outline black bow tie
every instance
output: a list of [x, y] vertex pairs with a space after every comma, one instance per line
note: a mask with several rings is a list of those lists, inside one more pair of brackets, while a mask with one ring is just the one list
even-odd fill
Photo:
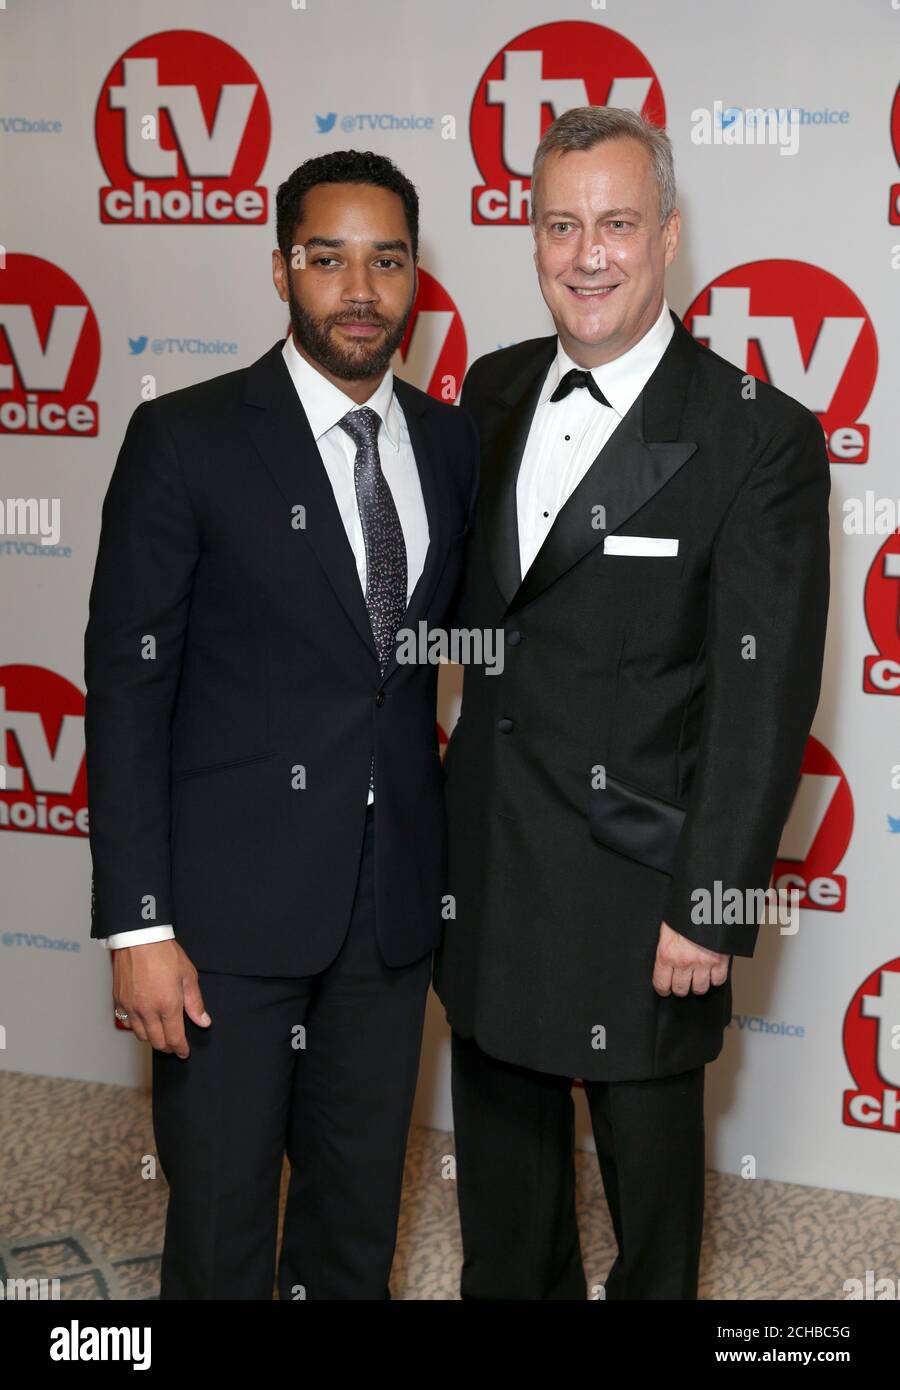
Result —
[[556, 402], [566, 397], [574, 387], [587, 387], [591, 395], [602, 405], [612, 408], [609, 402], [588, 370], [571, 369], [565, 374], [550, 398], [550, 402]]

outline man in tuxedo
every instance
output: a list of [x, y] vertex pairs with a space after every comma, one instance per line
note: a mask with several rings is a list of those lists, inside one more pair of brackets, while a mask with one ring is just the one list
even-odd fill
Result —
[[[575, 1217], [572, 1078], [583, 1079], [618, 1253], [604, 1286], [607, 1299], [696, 1299], [704, 1197], [703, 1065], [718, 1056], [731, 1014], [731, 960], [753, 954], [762, 904], [818, 699], [828, 598], [828, 464], [821, 426], [805, 407], [699, 345], [667, 306], [663, 279], [680, 239], [669, 139], [634, 112], [590, 106], [568, 111], [548, 128], [537, 151], [532, 182], [535, 265], [557, 334], [516, 344], [475, 361], [461, 395], [478, 423], [482, 449], [479, 512], [467, 555], [459, 621], [506, 632], [502, 675], [466, 670], [461, 716], [446, 753], [450, 891], [456, 907], [435, 962], [435, 984], [452, 1026], [452, 1084], [464, 1257], [461, 1296], [476, 1299], [582, 1299], [587, 1294]], [[704, 923], [704, 904], [718, 881], [747, 907]]]
[[278, 188], [273, 283], [290, 310], [291, 333], [248, 367], [141, 404], [132, 415], [106, 498], [86, 636], [87, 752], [95, 899], [92, 933], [113, 948], [115, 1013], [153, 1048], [153, 1116], [159, 1157], [170, 1188], [161, 1288], [162, 1298], [271, 1299], [284, 1150], [292, 1171], [277, 1280], [281, 1299], [385, 1299], [388, 1287], [433, 945], [439, 935], [446, 869], [445, 816], [436, 724], [436, 665], [397, 663], [398, 628], [441, 624], [457, 587], [477, 477], [477, 438], [470, 418], [394, 377], [390, 364], [406, 330], [417, 288], [418, 199], [411, 183], [384, 157], [350, 150], [307, 160]]

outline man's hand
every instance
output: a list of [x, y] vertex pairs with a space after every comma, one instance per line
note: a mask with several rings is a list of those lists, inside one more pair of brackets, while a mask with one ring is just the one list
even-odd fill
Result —
[[667, 996], [671, 993], [684, 998], [691, 991], [698, 994], [707, 994], [710, 984], [719, 985], [726, 981], [730, 957], [707, 949], [674, 931], [664, 920], [661, 925], [652, 979], [653, 987], [659, 995]]
[[186, 954], [174, 939], [113, 950], [113, 995], [115, 1007], [128, 1014], [125, 1026], [132, 1029], [137, 1037], [163, 1052], [173, 1052], [183, 1059], [190, 1055], [184, 1027], [185, 1012], [198, 1026], [208, 1027], [212, 1020], [205, 1010], [198, 982], [198, 973]]

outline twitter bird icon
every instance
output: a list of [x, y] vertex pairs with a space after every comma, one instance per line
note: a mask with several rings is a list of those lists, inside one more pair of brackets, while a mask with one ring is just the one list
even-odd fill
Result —
[[335, 123], [337, 113], [332, 112], [323, 117], [317, 114], [316, 119], [318, 129], [318, 133], [327, 133], [332, 129]]

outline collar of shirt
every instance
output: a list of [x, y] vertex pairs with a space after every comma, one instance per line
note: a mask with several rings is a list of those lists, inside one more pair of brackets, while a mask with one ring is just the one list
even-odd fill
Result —
[[[299, 353], [290, 333], [284, 342], [283, 355], [316, 442], [339, 422], [349, 411], [363, 408], [331, 382]], [[400, 450], [401, 434], [394, 393], [393, 370], [389, 367], [372, 396], [362, 404], [376, 412], [381, 420], [384, 434], [394, 450]]]
[[[590, 370], [592, 376], [618, 415], [624, 416], [643, 389], [662, 357], [674, 332], [674, 325], [665, 298], [659, 317], [641, 339], [622, 355], [610, 362]], [[566, 373], [574, 368], [584, 370], [569, 357], [558, 340], [556, 357], [547, 375], [538, 404], [544, 404]]]

